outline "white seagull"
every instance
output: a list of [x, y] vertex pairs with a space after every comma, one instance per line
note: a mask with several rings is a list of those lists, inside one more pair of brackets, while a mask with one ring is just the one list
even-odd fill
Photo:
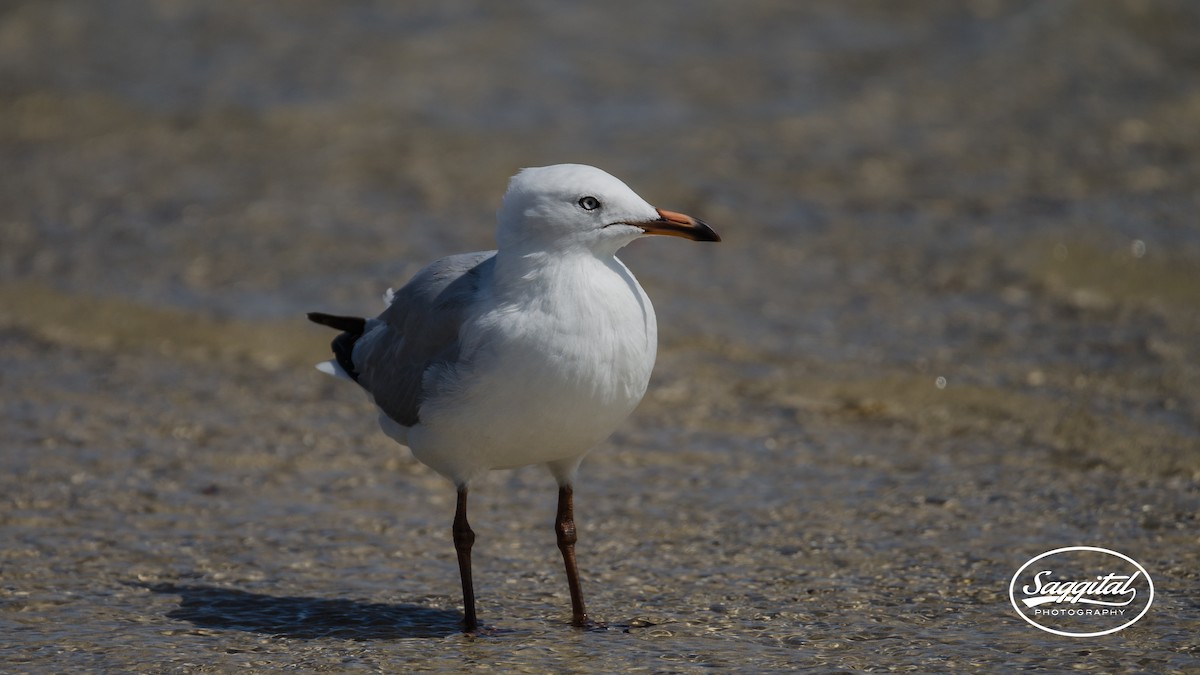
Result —
[[471, 570], [471, 550], [475, 537], [466, 516], [468, 484], [489, 470], [545, 464], [559, 484], [556, 537], [563, 556], [572, 603], [572, 625], [589, 626], [574, 555], [573, 486], [581, 460], [631, 413], [645, 393], [656, 357], [657, 329], [653, 305], [631, 272], [615, 255], [620, 248], [645, 235], [668, 235], [715, 243], [721, 238], [701, 220], [653, 207], [615, 177], [589, 165], [563, 164], [522, 170], [511, 179], [498, 214], [497, 250], [456, 255], [435, 261], [416, 274], [401, 290], [387, 294], [388, 309], [373, 319], [309, 313], [309, 320], [344, 331], [331, 342], [335, 359], [318, 365], [319, 370], [355, 381], [373, 397], [382, 431], [411, 450], [417, 459], [456, 484], [457, 504], [452, 530], [462, 582], [466, 632], [478, 630]]

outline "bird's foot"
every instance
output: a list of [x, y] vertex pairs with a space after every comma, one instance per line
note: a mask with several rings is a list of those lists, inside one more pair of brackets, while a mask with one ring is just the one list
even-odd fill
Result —
[[599, 621], [586, 617], [581, 620], [573, 620], [571, 625], [575, 628], [585, 631], [596, 632], [607, 631], [609, 627], [607, 623], [603, 621]]

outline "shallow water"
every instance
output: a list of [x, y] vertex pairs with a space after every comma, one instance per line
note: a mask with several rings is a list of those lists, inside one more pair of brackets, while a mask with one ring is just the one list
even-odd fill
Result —
[[[5, 671], [435, 670], [475, 666], [535, 671], [698, 670], [1183, 670], [1197, 666], [1200, 469], [1200, 316], [1198, 195], [1200, 13], [1188, 3], [667, 3], [570, 9], [555, 3], [287, 4], [128, 2], [15, 2], [0, 13], [0, 376], [0, 663]], [[574, 631], [552, 531], [555, 488], [541, 468], [495, 473], [472, 490], [483, 637], [460, 635], [450, 487], [377, 432], [363, 397], [312, 370], [330, 336], [298, 319], [306, 309], [376, 312], [381, 294], [436, 256], [492, 246], [492, 213], [514, 168], [561, 161], [591, 162], [620, 175], [652, 203], [704, 217], [726, 240], [715, 247], [675, 241], [639, 241], [622, 253], [657, 305], [663, 345], [650, 394], [633, 418], [586, 461], [577, 497], [580, 562], [590, 610], [608, 629]], [[1152, 609], [1136, 626], [1103, 638], [1069, 639], [1034, 630], [1009, 607], [1007, 582], [1029, 557], [1078, 543], [1118, 549], [1145, 564], [1158, 589]]]

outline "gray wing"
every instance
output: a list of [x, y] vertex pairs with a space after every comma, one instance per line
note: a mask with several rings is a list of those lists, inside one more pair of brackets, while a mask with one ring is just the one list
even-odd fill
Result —
[[478, 296], [481, 286], [491, 279], [495, 250], [451, 256], [435, 261], [416, 274], [405, 286], [395, 293], [388, 308], [378, 317], [367, 322], [364, 333], [353, 346], [353, 360], [359, 383], [372, 394], [377, 405], [392, 419], [404, 426], [411, 427], [419, 421], [419, 410], [424, 398], [422, 384], [424, 374], [431, 366], [455, 362], [458, 356], [460, 327]]

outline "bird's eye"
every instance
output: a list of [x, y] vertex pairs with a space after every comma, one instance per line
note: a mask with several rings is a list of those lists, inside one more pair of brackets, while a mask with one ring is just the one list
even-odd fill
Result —
[[585, 210], [590, 211], [597, 210], [600, 206], [600, 202], [595, 197], [589, 196], [584, 196], [578, 201], [578, 205]]

